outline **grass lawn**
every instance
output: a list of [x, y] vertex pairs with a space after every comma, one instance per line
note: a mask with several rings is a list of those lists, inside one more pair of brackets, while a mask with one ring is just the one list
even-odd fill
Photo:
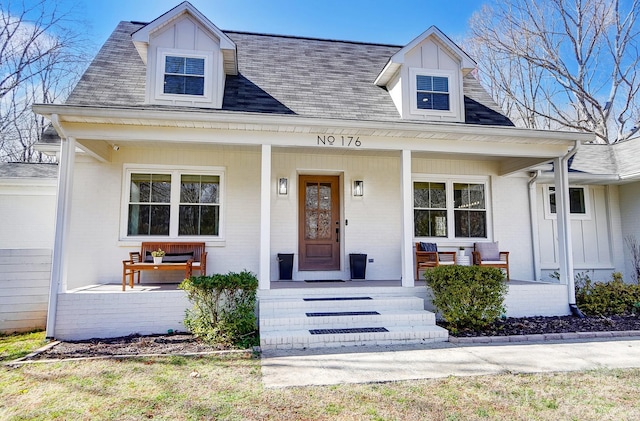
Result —
[[532, 375], [502, 375], [399, 382], [382, 384], [348, 385], [275, 389], [264, 389], [261, 383], [260, 359], [248, 354], [222, 356], [145, 358], [121, 360], [99, 360], [25, 365], [18, 368], [0, 367], [0, 420], [99, 419], [134, 420], [141, 419], [196, 420], [220, 419], [243, 420], [287, 419], [295, 420], [338, 419], [355, 420], [471, 420], [475, 419], [578, 420], [623, 420], [640, 419], [640, 370], [602, 370], [582, 372]]

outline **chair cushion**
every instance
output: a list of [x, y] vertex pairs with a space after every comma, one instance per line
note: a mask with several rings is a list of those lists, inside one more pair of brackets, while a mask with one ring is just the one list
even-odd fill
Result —
[[454, 265], [457, 263], [453, 261], [440, 261], [439, 264], [442, 265]]
[[496, 260], [482, 260], [482, 264], [485, 265], [506, 265], [506, 261]]
[[500, 260], [499, 246], [498, 242], [483, 242], [481, 243], [475, 243], [475, 250], [480, 253], [481, 258], [483, 262], [486, 261], [496, 261]]
[[432, 243], [420, 242], [421, 251], [430, 252], [437, 252], [437, 245], [436, 243]]

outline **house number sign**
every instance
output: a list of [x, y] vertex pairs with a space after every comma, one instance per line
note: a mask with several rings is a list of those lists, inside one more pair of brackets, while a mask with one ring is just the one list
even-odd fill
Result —
[[352, 147], [359, 147], [363, 144], [357, 136], [349, 136], [317, 135], [317, 145], [322, 146]]

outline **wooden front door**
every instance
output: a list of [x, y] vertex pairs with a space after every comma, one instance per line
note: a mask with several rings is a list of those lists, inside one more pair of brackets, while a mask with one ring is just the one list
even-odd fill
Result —
[[299, 270], [311, 271], [316, 270], [340, 270], [340, 211], [339, 176], [311, 176], [305, 175], [299, 177]]

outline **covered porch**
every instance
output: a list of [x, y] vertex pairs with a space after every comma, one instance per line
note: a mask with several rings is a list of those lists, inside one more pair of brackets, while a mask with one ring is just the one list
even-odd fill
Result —
[[[66, 340], [81, 340], [99, 337], [115, 337], [136, 334], [156, 334], [172, 331], [187, 331], [183, 324], [185, 311], [190, 305], [183, 291], [179, 290], [176, 283], [149, 283], [135, 284], [135, 288], [122, 291], [120, 282], [105, 284], [95, 284], [57, 294], [58, 306], [56, 338]], [[301, 300], [305, 297], [318, 297], [331, 298], [361, 296], [413, 297], [424, 301], [423, 310], [434, 312], [428, 289], [423, 281], [417, 281], [413, 287], [402, 287], [400, 280], [327, 282], [307, 282], [273, 281], [269, 290], [259, 290], [258, 299], [263, 301], [276, 299]], [[508, 291], [505, 301], [508, 317], [522, 317], [538, 315], [547, 316], [569, 314], [567, 285], [528, 281], [512, 280], [507, 283]]]

